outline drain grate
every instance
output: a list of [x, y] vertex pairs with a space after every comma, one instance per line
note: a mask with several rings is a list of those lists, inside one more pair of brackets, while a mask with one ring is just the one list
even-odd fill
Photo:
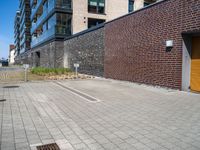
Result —
[[0, 102], [5, 102], [7, 100], [5, 99], [0, 99]]
[[50, 144], [38, 146], [37, 147], [36, 146], [37, 150], [60, 150], [60, 149], [56, 143], [52, 143]]
[[19, 86], [5, 86], [2, 88], [19, 88]]

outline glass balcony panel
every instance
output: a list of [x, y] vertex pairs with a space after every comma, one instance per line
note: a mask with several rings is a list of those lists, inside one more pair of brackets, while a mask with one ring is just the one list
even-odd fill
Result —
[[51, 12], [55, 7], [55, 0], [48, 0], [48, 12]]
[[33, 47], [45, 41], [52, 36], [55, 35], [55, 27], [52, 27], [52, 28], [48, 30], [38, 37], [34, 39], [34, 37], [31, 43], [31, 47]]
[[38, 19], [36, 23], [32, 22], [31, 34], [32, 33], [39, 27], [37, 26], [40, 26], [43, 21], [54, 8], [54, 0], [49, 0], [49, 3], [52, 2], [50, 5], [53, 5], [49, 7], [48, 5], [48, 7], [44, 5], [43, 8], [43, 13]]
[[56, 34], [61, 35], [66, 35], [64, 36], [68, 35], [71, 35], [71, 27], [69, 26], [70, 27], [59, 25], [57, 25], [56, 28]]
[[48, 13], [47, 12], [43, 12], [42, 16], [39, 17], [36, 23], [32, 23], [31, 33], [33, 33], [38, 27], [39, 26], [40, 26], [43, 20], [47, 17]]
[[36, 7], [32, 9], [31, 14], [31, 18], [32, 20], [35, 15], [38, 9], [43, 1], [44, 0], [38, 0]]

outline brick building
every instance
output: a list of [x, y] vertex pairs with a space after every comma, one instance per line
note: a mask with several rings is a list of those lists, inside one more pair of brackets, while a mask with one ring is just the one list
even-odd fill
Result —
[[[64, 47], [63, 42], [64, 38], [69, 37], [82, 31], [111, 20], [128, 13], [139, 9], [143, 7], [152, 4], [158, 0], [123, 0], [119, 1], [111, 0], [20, 0], [21, 21], [23, 21], [20, 25], [20, 54], [17, 58], [17, 62], [22, 63], [28, 63], [34, 66], [56, 67], [63, 66], [63, 62], [62, 55]], [[29, 45], [31, 45], [29, 50]]]
[[154, 3], [143, 8], [137, 9], [136, 4], [141, 4], [136, 0], [134, 2], [134, 8], [130, 7], [129, 11], [136, 10], [133, 12], [128, 14], [87, 30], [78, 33], [65, 38], [65, 41], [52, 41], [34, 49], [32, 49], [33, 54], [37, 54], [38, 51], [43, 53], [39, 59], [33, 55], [31, 59], [43, 66], [52, 67], [68, 67], [73, 69], [73, 64], [78, 62], [80, 65], [80, 72], [96, 75], [100, 75], [109, 78], [120, 80], [125, 80], [140, 83], [167, 87], [182, 90], [187, 90], [200, 91], [200, 37], [200, 1], [194, 0], [161, 0]]
[[[191, 1], [185, 0], [165, 0], [135, 12], [131, 14], [112, 21], [105, 25], [105, 50], [104, 73], [105, 77], [142, 83], [186, 90], [191, 89], [196, 91], [200, 91], [200, 61], [199, 63], [200, 55], [200, 38], [198, 37], [200, 32], [200, 1], [192, 0]], [[168, 50], [166, 47], [166, 41], [173, 40], [173, 47]]]
[[32, 26], [31, 30], [32, 38], [31, 46], [32, 52], [31, 51], [32, 56], [31, 57], [33, 62], [33, 66], [58, 67], [63, 66], [63, 62], [62, 55], [64, 47], [64, 41], [63, 43], [64, 38], [69, 37], [84, 30], [113, 19], [128, 13], [128, 0], [125, 0], [114, 2], [114, 0], [31, 0], [31, 9], [32, 7], [31, 16]]
[[[81, 65], [81, 72], [97, 74], [93, 72], [95, 69], [90, 67], [91, 64], [99, 69], [103, 67], [101, 70], [105, 77], [120, 80], [125, 80], [140, 83], [166, 87], [183, 90], [189, 90], [200, 91], [200, 44], [199, 46], [200, 40], [200, 1], [176, 0], [163, 0], [144, 8], [106, 23], [99, 29], [79, 34], [65, 41], [65, 54], [64, 60], [68, 61], [65, 65], [72, 68], [72, 64], [79, 61]], [[100, 51], [98, 56], [91, 52], [90, 52], [96, 45], [100, 45]], [[87, 40], [83, 41], [83, 38], [88, 39], [94, 39], [87, 43]], [[96, 32], [98, 38], [97, 40], [92, 32]], [[170, 43], [172, 44], [168, 47], [165, 43]], [[82, 46], [82, 48], [77, 48], [77, 45]], [[103, 42], [104, 46], [101, 46], [102, 40]], [[89, 60], [93, 60], [92, 62], [88, 63]], [[96, 60], [101, 60], [101, 62], [95, 61]], [[102, 52], [104, 57], [102, 58]]]

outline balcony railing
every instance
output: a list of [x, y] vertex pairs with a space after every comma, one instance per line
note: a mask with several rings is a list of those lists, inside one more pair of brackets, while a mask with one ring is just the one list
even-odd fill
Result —
[[[48, 9], [49, 7], [48, 12], [50, 12], [49, 8], [50, 9], [52, 10], [53, 9], [61, 9], [65, 10], [72, 11], [72, 1], [69, 0], [67, 4], [59, 3], [58, 4], [57, 0], [53, 0], [53, 2], [51, 3], [49, 3]], [[44, 0], [38, 0], [37, 5], [36, 4], [35, 8], [32, 8], [31, 19], [32, 21], [37, 12], [39, 8], [39, 6], [40, 8]]]
[[32, 23], [31, 32], [31, 34], [38, 28], [46, 17], [47, 17], [48, 13], [49, 12], [44, 12], [38, 19], [36, 23]]
[[46, 31], [41, 35], [35, 39], [32, 39], [31, 46], [32, 47], [33, 47], [43, 42], [52, 36], [55, 35], [55, 27], [52, 27], [52, 28]]
[[70, 26], [68, 27], [60, 25], [56, 25], [58, 26], [55, 26], [56, 30], [56, 35], [63, 35], [67, 36], [71, 35], [71, 27]]
[[31, 47], [33, 47], [37, 46], [37, 45], [42, 43], [54, 36], [61, 36], [65, 37], [66, 36], [70, 36], [71, 34], [71, 27], [62, 26], [56, 25], [58, 26], [55, 26], [50, 29], [46, 31], [41, 35], [38, 37], [34, 39], [32, 37]]
[[43, 0], [38, 0], [37, 5], [36, 4], [35, 8], [32, 8], [31, 13], [31, 20], [32, 20], [39, 8], [42, 4]]

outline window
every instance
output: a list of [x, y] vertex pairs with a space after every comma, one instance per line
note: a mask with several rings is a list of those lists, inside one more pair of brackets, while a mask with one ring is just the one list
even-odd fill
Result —
[[57, 14], [57, 18], [56, 33], [59, 34], [64, 34], [71, 35], [71, 20], [72, 16], [69, 14], [65, 14], [59, 13]]
[[144, 7], [145, 7], [151, 4], [152, 3], [144, 2]]
[[105, 22], [105, 20], [100, 19], [96, 19], [88, 18], [88, 28], [89, 28], [93, 27], [97, 25]]
[[144, 0], [144, 7], [148, 6], [149, 5], [158, 1], [159, 0]]
[[129, 12], [133, 12], [134, 10], [134, 0], [129, 0]]
[[72, 1], [70, 0], [57, 0], [56, 3], [56, 7], [64, 9], [71, 9], [71, 5]]
[[105, 0], [88, 0], [88, 12], [93, 13], [104, 14], [105, 12]]

